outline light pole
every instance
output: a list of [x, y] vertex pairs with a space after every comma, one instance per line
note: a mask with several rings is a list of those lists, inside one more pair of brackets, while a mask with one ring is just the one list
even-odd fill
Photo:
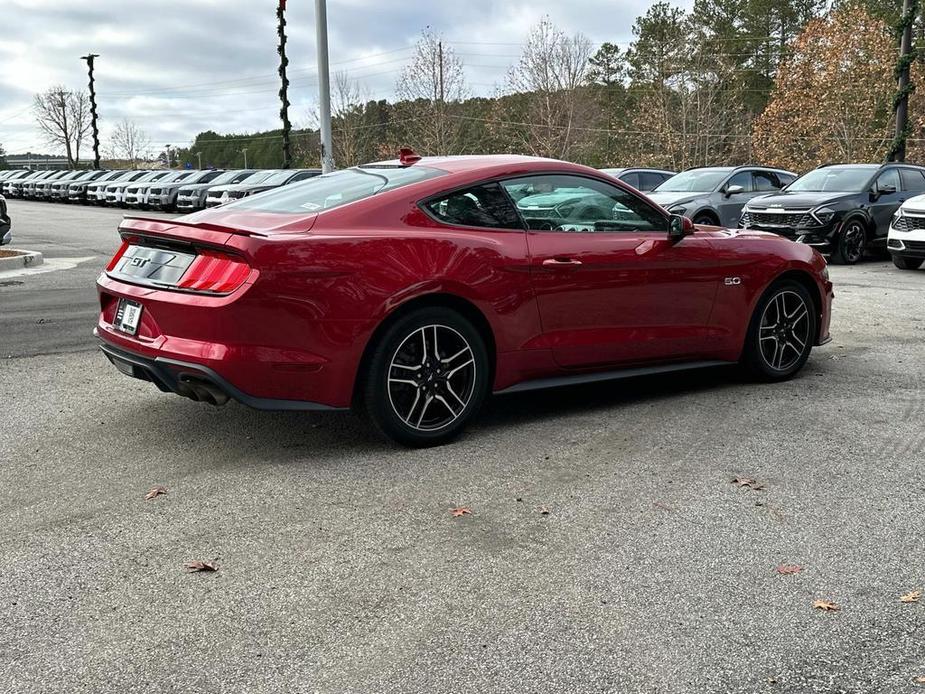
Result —
[[321, 155], [322, 172], [327, 173], [333, 171], [331, 119], [330, 87], [328, 57], [327, 23], [326, 14], [326, 0], [315, 0], [316, 18], [316, 39], [317, 61], [319, 76]]
[[243, 154], [244, 160], [244, 167], [246, 170], [247, 166], [247, 148], [242, 148], [241, 153]]
[[80, 58], [88, 63], [89, 83], [89, 87], [91, 110], [91, 123], [93, 139], [94, 161], [94, 169], [100, 169], [99, 140], [97, 121], [97, 110], [94, 83], [94, 61], [96, 57], [100, 57], [99, 54], [92, 54], [92, 53]]
[[196, 152], [196, 154], [198, 162], [198, 167], [201, 171], [202, 168], [201, 157], [201, 152]]
[[171, 145], [166, 143], [165, 148], [166, 160], [167, 164], [167, 168], [170, 169], [171, 167], [171, 160], [170, 149]]

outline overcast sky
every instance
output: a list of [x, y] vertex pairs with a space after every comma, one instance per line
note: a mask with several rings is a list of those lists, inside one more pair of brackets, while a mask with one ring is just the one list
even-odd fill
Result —
[[[4, 29], [0, 47], [0, 140], [8, 153], [49, 152], [33, 124], [30, 107], [33, 94], [58, 83], [74, 89], [87, 88], [86, 65], [78, 58], [88, 52], [98, 53], [96, 83], [104, 146], [113, 125], [124, 116], [136, 122], [158, 147], [188, 144], [201, 130], [212, 129], [222, 133], [243, 133], [279, 127], [275, 0], [0, 0]], [[393, 99], [395, 81], [423, 27], [428, 25], [441, 34], [463, 62], [472, 93], [492, 94], [517, 56], [530, 26], [546, 14], [567, 32], [584, 32], [594, 42], [630, 42], [632, 22], [651, 4], [648, 0], [328, 0], [329, 44], [332, 71], [344, 70], [363, 83], [372, 98]], [[296, 126], [307, 125], [316, 100], [314, 0], [287, 0], [291, 119]]]

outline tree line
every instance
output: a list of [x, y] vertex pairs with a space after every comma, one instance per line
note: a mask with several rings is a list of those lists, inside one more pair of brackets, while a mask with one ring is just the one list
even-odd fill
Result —
[[[894, 26], [901, 10], [897, 0], [829, 3], [824, 0], [696, 0], [689, 12], [660, 1], [635, 20], [630, 44], [605, 43], [596, 47], [581, 33], [568, 33], [546, 17], [529, 29], [519, 56], [490, 97], [472, 96], [462, 58], [433, 29], [424, 30], [397, 81], [394, 101], [369, 99], [362, 85], [343, 72], [332, 76], [332, 123], [335, 163], [341, 167], [393, 156], [400, 146], [410, 146], [422, 154], [519, 153], [573, 160], [593, 166], [653, 166], [677, 170], [700, 165], [760, 162], [802, 171], [826, 161], [882, 161], [892, 137], [892, 104], [897, 48]], [[198, 135], [191, 146], [176, 150], [174, 161], [223, 167], [243, 166], [245, 148], [249, 166], [280, 167], [282, 131], [225, 135], [209, 130]], [[320, 156], [317, 129], [307, 127], [292, 131], [295, 166], [316, 166]], [[908, 157], [913, 160], [925, 146], [925, 123], [920, 95], [913, 93], [910, 105], [913, 123]], [[921, 70], [917, 60], [911, 72], [914, 85]], [[923, 40], [923, 27], [917, 22], [916, 38]]]

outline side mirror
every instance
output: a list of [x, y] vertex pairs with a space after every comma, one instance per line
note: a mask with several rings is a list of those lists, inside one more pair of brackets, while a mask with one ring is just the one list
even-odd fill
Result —
[[874, 184], [870, 191], [870, 197], [871, 201], [877, 201], [881, 196], [896, 193], [898, 189], [893, 185], [885, 185], [881, 186]]
[[739, 185], [732, 185], [726, 187], [725, 192], [726, 197], [744, 192], [743, 186]]
[[689, 218], [675, 214], [671, 214], [669, 220], [669, 225], [668, 238], [671, 243], [675, 244], [682, 240], [685, 236], [692, 234], [694, 230], [693, 222]]

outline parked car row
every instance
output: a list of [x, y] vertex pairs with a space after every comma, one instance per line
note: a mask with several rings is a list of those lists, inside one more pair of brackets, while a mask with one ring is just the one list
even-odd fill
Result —
[[[692, 168], [669, 177], [651, 190], [649, 197], [672, 213], [689, 217], [698, 225], [747, 228], [771, 232], [817, 249], [834, 263], [855, 264], [867, 254], [888, 251], [897, 267], [904, 269], [918, 269], [925, 261], [925, 167], [902, 163], [881, 164], [833, 164], [821, 166], [802, 175], [776, 168], [753, 166]], [[637, 169], [602, 169], [624, 181], [622, 173], [648, 171]]]
[[[871, 252], [889, 251], [897, 267], [914, 270], [925, 263], [925, 168], [905, 163], [824, 165], [801, 175], [781, 169], [761, 166], [699, 167], [679, 172], [649, 168], [609, 168], [599, 170], [648, 194], [651, 199], [672, 213], [688, 217], [697, 225], [746, 228], [768, 231], [816, 248], [836, 263], [854, 264]], [[101, 171], [0, 171], [1, 191], [8, 197], [190, 212], [214, 206], [319, 175], [319, 169], [267, 170], [251, 169], [211, 170]], [[526, 185], [509, 190], [531, 218], [564, 221], [599, 202], [581, 192], [559, 188], [554, 195], [536, 186]], [[601, 214], [618, 220], [623, 210], [599, 210]]]
[[11, 198], [104, 205], [144, 209], [193, 211], [216, 205], [315, 176], [321, 173], [318, 169], [173, 170], [46, 170], [42, 171], [14, 170], [0, 172], [0, 192]]

